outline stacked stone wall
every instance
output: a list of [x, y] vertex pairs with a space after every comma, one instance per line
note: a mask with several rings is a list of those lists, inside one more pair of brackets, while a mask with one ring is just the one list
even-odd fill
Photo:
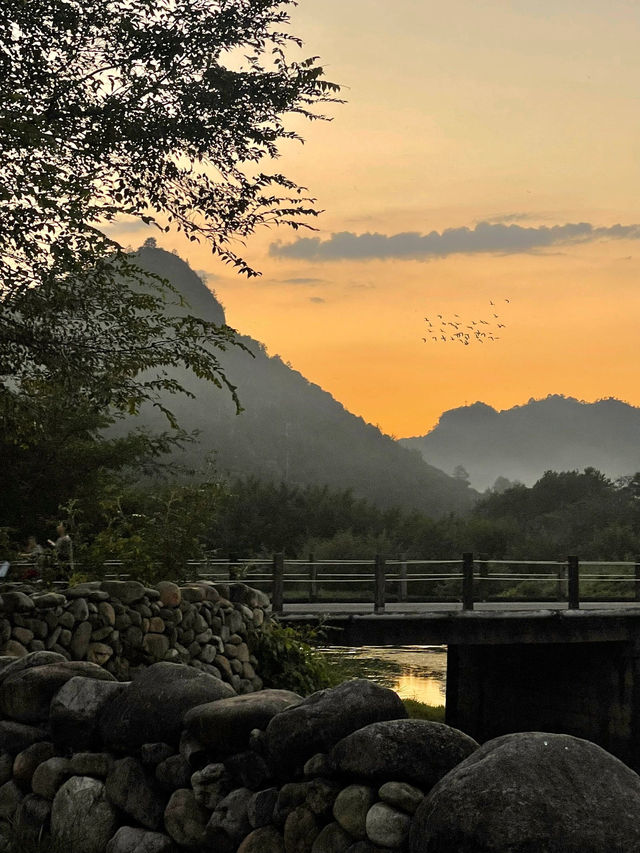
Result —
[[245, 693], [262, 688], [255, 657], [251, 653], [248, 642], [251, 632], [260, 631], [269, 620], [270, 604], [266, 595], [243, 584], [216, 584], [200, 582], [180, 587], [173, 583], [163, 582], [152, 588], [135, 581], [109, 581], [86, 583], [57, 592], [46, 592], [21, 584], [5, 584], [0, 591], [0, 655], [23, 657], [31, 652], [52, 651], [71, 661], [88, 661], [102, 666], [119, 680], [129, 680], [139, 669], [161, 661], [187, 664], [229, 683], [237, 693]]

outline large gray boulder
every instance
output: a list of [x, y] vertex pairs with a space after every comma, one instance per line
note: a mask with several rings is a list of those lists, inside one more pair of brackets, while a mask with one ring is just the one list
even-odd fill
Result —
[[381, 721], [406, 718], [407, 713], [402, 702], [395, 692], [364, 679], [357, 679], [313, 694], [301, 703], [285, 710], [273, 717], [266, 730], [266, 750], [274, 772], [283, 777], [302, 767], [306, 760], [316, 753], [329, 751], [336, 743], [347, 735], [371, 723]]
[[39, 741], [47, 740], [48, 736], [48, 732], [46, 728], [32, 726], [8, 720], [0, 720], [0, 750], [12, 755], [16, 755], [29, 746]]
[[56, 745], [65, 748], [72, 748], [74, 752], [95, 748], [99, 745], [99, 737], [97, 729], [98, 713], [106, 701], [126, 689], [127, 684], [113, 681], [101, 681], [81, 676], [76, 676], [67, 681], [54, 697], [50, 706], [50, 723], [52, 738]]
[[175, 845], [168, 835], [161, 832], [151, 832], [136, 826], [121, 826], [108, 844], [105, 853], [175, 853]]
[[593, 743], [567, 735], [532, 732], [507, 735], [487, 742], [456, 767], [433, 788], [415, 814], [410, 835], [410, 853], [531, 853], [628, 853], [640, 850], [640, 777], [620, 761]]
[[213, 676], [185, 665], [160, 662], [141, 671], [127, 689], [105, 703], [100, 714], [99, 729], [104, 745], [116, 751], [124, 751], [137, 748], [150, 741], [174, 744], [179, 740], [184, 714], [193, 707], [235, 695], [232, 687]]
[[176, 848], [171, 838], [162, 833], [152, 832], [136, 827], [122, 826], [115, 834], [106, 847], [105, 853], [175, 853]]
[[272, 718], [278, 713], [303, 701], [301, 696], [288, 690], [268, 689], [253, 693], [235, 696], [192, 708], [184, 717], [185, 728], [204, 745], [221, 757], [240, 752], [247, 748], [250, 734], [253, 729], [265, 729]]
[[139, 762], [132, 757], [128, 757], [116, 761], [109, 773], [106, 783], [106, 793], [109, 800], [138, 823], [150, 830], [158, 830], [162, 828], [166, 797], [162, 794]]
[[12, 719], [26, 724], [43, 722], [48, 719], [51, 700], [64, 684], [76, 675], [106, 681], [115, 681], [114, 676], [97, 665], [84, 661], [63, 661], [25, 669], [8, 676], [0, 687], [0, 713]]
[[117, 828], [118, 822], [116, 811], [106, 798], [104, 784], [94, 778], [75, 776], [64, 783], [57, 793], [53, 802], [51, 817], [51, 833], [54, 840], [66, 853], [103, 853], [107, 845]]
[[0, 684], [7, 678], [23, 670], [54, 663], [66, 662], [67, 659], [61, 654], [53, 651], [40, 651], [30, 653], [20, 658], [12, 658], [10, 662], [0, 670]]
[[337, 771], [350, 777], [360, 777], [373, 782], [381, 783], [390, 780], [412, 783], [427, 791], [454, 767], [478, 748], [478, 743], [467, 735], [456, 729], [443, 724], [424, 720], [407, 719], [374, 723], [362, 728], [342, 739], [331, 752], [331, 758]]

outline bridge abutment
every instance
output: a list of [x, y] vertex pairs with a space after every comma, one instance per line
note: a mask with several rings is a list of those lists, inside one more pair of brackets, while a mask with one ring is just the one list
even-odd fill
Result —
[[568, 643], [527, 643], [478, 645], [450, 644], [448, 648], [446, 719], [449, 724], [461, 729], [481, 742], [503, 734], [519, 731], [543, 731], [566, 733], [593, 741], [636, 769], [640, 769], [640, 643], [629, 641]]

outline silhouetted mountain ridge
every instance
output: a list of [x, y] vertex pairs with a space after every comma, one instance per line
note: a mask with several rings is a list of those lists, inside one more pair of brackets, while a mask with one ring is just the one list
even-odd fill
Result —
[[541, 399], [530, 399], [526, 404], [499, 411], [482, 402], [444, 412], [435, 427], [424, 436], [399, 440], [403, 446], [418, 450], [429, 463], [451, 473], [459, 464], [467, 470], [473, 487], [484, 489], [491, 486], [499, 476], [531, 485], [548, 470], [565, 471], [594, 467], [614, 479], [640, 470], [640, 409], [615, 398], [602, 399], [592, 403], [557, 394]]
[[[171, 395], [165, 401], [185, 430], [200, 430], [199, 444], [187, 447], [180, 461], [198, 468], [208, 453], [215, 451], [218, 471], [232, 475], [255, 475], [261, 478], [303, 485], [315, 483], [338, 489], [349, 489], [383, 507], [399, 506], [419, 509], [435, 515], [469, 509], [477, 496], [474, 491], [424, 462], [419, 453], [405, 448], [373, 426], [349, 412], [328, 393], [285, 364], [278, 356], [269, 356], [262, 343], [244, 335], [238, 338], [255, 357], [233, 346], [219, 357], [229, 380], [236, 385], [244, 411], [237, 417], [230, 395], [186, 373], [175, 372], [185, 386], [195, 394], [195, 399]], [[167, 278], [189, 302], [193, 313], [218, 323], [224, 322], [224, 310], [200, 278], [177, 256], [156, 248], [144, 247], [136, 253], [140, 265]], [[160, 413], [149, 406], [137, 419], [137, 423], [159, 431], [167, 427]]]

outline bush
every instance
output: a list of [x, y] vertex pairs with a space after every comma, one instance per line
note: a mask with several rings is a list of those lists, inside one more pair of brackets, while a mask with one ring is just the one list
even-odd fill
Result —
[[266, 687], [291, 690], [305, 696], [318, 690], [333, 686], [343, 680], [329, 665], [322, 653], [315, 647], [322, 638], [322, 628], [302, 627], [298, 628], [286, 627], [274, 621], [261, 632], [253, 632], [249, 639], [251, 650], [260, 662], [260, 674]]

